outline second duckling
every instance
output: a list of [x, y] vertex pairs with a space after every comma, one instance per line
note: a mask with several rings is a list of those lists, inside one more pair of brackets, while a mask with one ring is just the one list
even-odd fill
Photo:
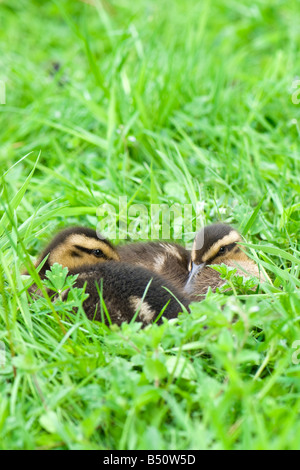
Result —
[[[102, 304], [101, 295], [109, 314], [111, 323], [120, 324], [125, 321], [129, 322], [137, 314], [137, 321], [141, 321], [144, 326], [156, 320], [162, 311], [165, 318], [176, 318], [181, 311], [188, 309], [189, 299], [170, 282], [157, 274], [139, 266], [135, 266], [119, 261], [119, 256], [112, 244], [108, 241], [98, 237], [94, 230], [81, 227], [72, 227], [61, 232], [56, 236], [43, 252], [35, 266], [38, 266], [47, 255], [46, 261], [39, 273], [40, 277], [44, 278], [48, 269], [55, 263], [59, 263], [68, 268], [71, 274], [78, 274], [75, 287], [84, 287], [89, 296], [84, 302], [83, 306], [88, 319], [109, 322]], [[67, 290], [63, 296], [64, 300], [68, 294]], [[32, 286], [29, 292], [35, 292]], [[158, 323], [163, 320], [160, 316]]]
[[170, 281], [179, 289], [189, 295], [191, 300], [201, 300], [210, 286], [213, 291], [224, 283], [218, 272], [207, 265], [214, 264], [225, 264], [230, 267], [237, 268], [238, 274], [246, 276], [254, 276], [261, 280], [266, 280], [266, 276], [263, 278], [256, 264], [243, 252], [237, 243], [242, 242], [242, 238], [238, 231], [226, 224], [216, 223], [205, 227], [197, 233], [191, 251], [187, 250], [178, 244], [161, 242], [133, 243], [119, 247], [118, 252], [121, 260], [136, 265], [143, 266], [161, 275]]

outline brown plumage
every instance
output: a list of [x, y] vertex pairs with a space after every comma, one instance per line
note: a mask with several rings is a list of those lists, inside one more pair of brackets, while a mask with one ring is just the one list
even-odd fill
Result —
[[193, 300], [201, 300], [210, 286], [213, 291], [224, 283], [218, 272], [207, 266], [211, 264], [225, 264], [230, 267], [237, 268], [237, 273], [246, 276], [255, 276], [261, 280], [267, 279], [266, 274], [263, 278], [256, 264], [243, 252], [238, 243], [242, 241], [241, 235], [229, 225], [223, 224], [215, 224], [205, 227], [197, 233], [191, 251], [187, 250], [182, 246], [175, 244], [157, 242], [141, 243], [134, 243], [119, 247], [118, 252], [121, 260], [133, 264], [143, 266], [161, 275], [173, 283], [179, 289], [183, 291]]
[[160, 242], [148, 242], [144, 243], [132, 243], [118, 247], [118, 252], [121, 261], [139, 266], [144, 267], [166, 278], [179, 289], [183, 288], [187, 280], [188, 274], [188, 267], [190, 259], [190, 252], [180, 245], [174, 243]]
[[[189, 302], [188, 298], [167, 280], [156, 274], [142, 267], [132, 265], [120, 262], [109, 261], [102, 264], [92, 266], [87, 266], [80, 268], [78, 277], [76, 283], [76, 287], [83, 287], [86, 283], [86, 291], [90, 295], [83, 305], [84, 309], [88, 318], [100, 321], [104, 318], [106, 323], [108, 323], [105, 313], [105, 309], [101, 306], [101, 302], [98, 291], [102, 292], [103, 299], [107, 308], [111, 322], [120, 325], [123, 321], [130, 322], [138, 310], [138, 313], [136, 320], [146, 325], [154, 321], [163, 309], [165, 309], [162, 316], [168, 319], [177, 318], [179, 313], [188, 308]], [[159, 318], [158, 323], [162, 323], [162, 318]]]
[[[186, 296], [181, 292], [170, 282], [157, 274], [139, 266], [135, 266], [119, 261], [119, 256], [112, 244], [106, 240], [98, 238], [97, 233], [93, 230], [80, 227], [75, 227], [64, 230], [55, 237], [43, 252], [36, 264], [37, 266], [47, 256], [47, 260], [40, 272], [41, 279], [45, 277], [46, 270], [55, 263], [59, 263], [68, 268], [71, 274], [78, 274], [75, 286], [80, 287], [86, 286], [86, 291], [89, 295], [88, 299], [84, 301], [83, 307], [88, 318], [109, 322], [99, 296], [100, 289], [112, 323], [120, 324], [125, 321], [129, 322], [138, 310], [137, 320], [146, 325], [155, 320], [164, 307], [163, 317], [170, 319], [177, 317], [179, 312], [188, 307], [189, 302]], [[67, 291], [63, 294], [63, 298], [67, 298]], [[34, 289], [34, 285], [30, 290], [31, 294]], [[158, 322], [162, 321], [161, 317]]]

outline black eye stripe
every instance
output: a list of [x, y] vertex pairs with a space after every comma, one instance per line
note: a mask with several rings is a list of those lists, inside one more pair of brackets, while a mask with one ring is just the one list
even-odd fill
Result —
[[236, 242], [235, 242], [233, 243], [232, 243], [226, 246], [226, 250], [229, 251], [230, 251], [234, 248], [236, 247]]
[[81, 251], [85, 253], [91, 254], [92, 250], [89, 249], [81, 246], [79, 245], [75, 245], [76, 248]]
[[219, 254], [223, 254], [229, 251], [232, 251], [236, 246], [236, 242], [230, 244], [220, 247], [220, 248], [218, 252], [215, 256], [218, 256]]
[[220, 247], [219, 251], [208, 260], [207, 259], [207, 263], [211, 262], [220, 255], [222, 255], [226, 253], [227, 252], [231, 251], [235, 248], [237, 249], [233, 251], [237, 252], [236, 251], [236, 250], [240, 251], [239, 250], [236, 246], [236, 242], [233, 242], [233, 243], [226, 245]]
[[[81, 251], [88, 254], [95, 255], [95, 256], [103, 258], [108, 259], [106, 255], [105, 255], [101, 249], [89, 249], [79, 245], [75, 245], [76, 248]], [[97, 255], [96, 253], [97, 251]]]

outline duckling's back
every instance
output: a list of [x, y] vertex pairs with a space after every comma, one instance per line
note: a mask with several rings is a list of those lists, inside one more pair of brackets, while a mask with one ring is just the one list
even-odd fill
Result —
[[174, 243], [160, 242], [150, 242], [146, 243], [130, 243], [130, 244], [118, 247], [118, 251], [121, 261], [139, 266], [144, 267], [162, 276], [179, 289], [183, 289], [188, 277], [188, 267], [190, 255], [190, 252], [180, 245]]
[[[139, 312], [136, 319], [146, 325], [154, 321], [164, 308], [163, 316], [168, 319], [175, 318], [184, 310], [184, 308], [188, 309], [189, 300], [172, 284], [166, 279], [142, 267], [130, 265], [126, 263], [120, 262], [109, 261], [92, 267], [83, 267], [75, 272], [80, 274], [76, 282], [76, 287], [83, 287], [86, 283], [86, 291], [89, 295], [88, 299], [84, 302], [83, 306], [88, 318], [109, 323], [104, 312], [99, 295], [99, 290], [102, 291], [102, 296], [110, 316], [111, 322], [119, 325], [125, 321], [129, 322], [134, 316], [137, 311]], [[159, 323], [163, 322], [161, 318], [157, 322]]]

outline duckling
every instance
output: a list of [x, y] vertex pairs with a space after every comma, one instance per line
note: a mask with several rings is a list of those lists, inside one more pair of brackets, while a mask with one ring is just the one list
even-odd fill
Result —
[[256, 277], [260, 281], [266, 281], [268, 278], [265, 272], [259, 269], [256, 263], [248, 257], [238, 244], [243, 241], [241, 236], [238, 231], [228, 225], [219, 223], [205, 227], [197, 233], [193, 243], [188, 268], [189, 273], [183, 290], [194, 300], [200, 300], [202, 295], [206, 294], [209, 286], [214, 290], [224, 284], [224, 280], [221, 279], [219, 273], [213, 269], [208, 265], [217, 264], [223, 264], [237, 269], [237, 274], [247, 277], [252, 276]]
[[92, 265], [111, 260], [119, 261], [120, 257], [111, 243], [107, 240], [103, 238], [99, 238], [96, 231], [91, 228], [81, 227], [70, 227], [59, 232], [44, 250], [35, 265], [38, 266], [47, 255], [48, 257], [45, 263], [39, 273], [40, 277], [44, 278], [46, 270], [49, 270], [51, 265], [58, 263], [70, 270], [78, 268], [84, 265]]
[[191, 252], [180, 245], [173, 243], [158, 242], [134, 243], [119, 247], [118, 251], [121, 261], [143, 266], [161, 275], [182, 291], [189, 295], [192, 300], [200, 300], [210, 287], [214, 290], [224, 283], [218, 272], [206, 265], [213, 264], [226, 264], [231, 267], [237, 267], [237, 274], [255, 276], [262, 280], [258, 267], [239, 247], [237, 243], [242, 241], [241, 235], [229, 225], [218, 223], [205, 227], [196, 234]]
[[[169, 319], [177, 317], [184, 308], [188, 309], [189, 299], [167, 280], [151, 271], [139, 266], [133, 266], [127, 263], [121, 262], [118, 253], [109, 241], [98, 237], [94, 230], [81, 227], [75, 227], [64, 230], [55, 237], [43, 252], [36, 264], [37, 266], [47, 255], [48, 257], [39, 274], [44, 279], [47, 270], [55, 263], [59, 263], [68, 268], [71, 274], [79, 274], [74, 287], [84, 287], [89, 296], [82, 304], [88, 319], [109, 322], [105, 315], [100, 314], [103, 310], [98, 290], [102, 288], [102, 297], [107, 308], [111, 322], [120, 325], [125, 321], [129, 322], [138, 311], [137, 320], [145, 326], [156, 319], [164, 307], [163, 316]], [[68, 289], [63, 295], [63, 299], [67, 299]], [[162, 318], [159, 318], [158, 323], [162, 323]]]

